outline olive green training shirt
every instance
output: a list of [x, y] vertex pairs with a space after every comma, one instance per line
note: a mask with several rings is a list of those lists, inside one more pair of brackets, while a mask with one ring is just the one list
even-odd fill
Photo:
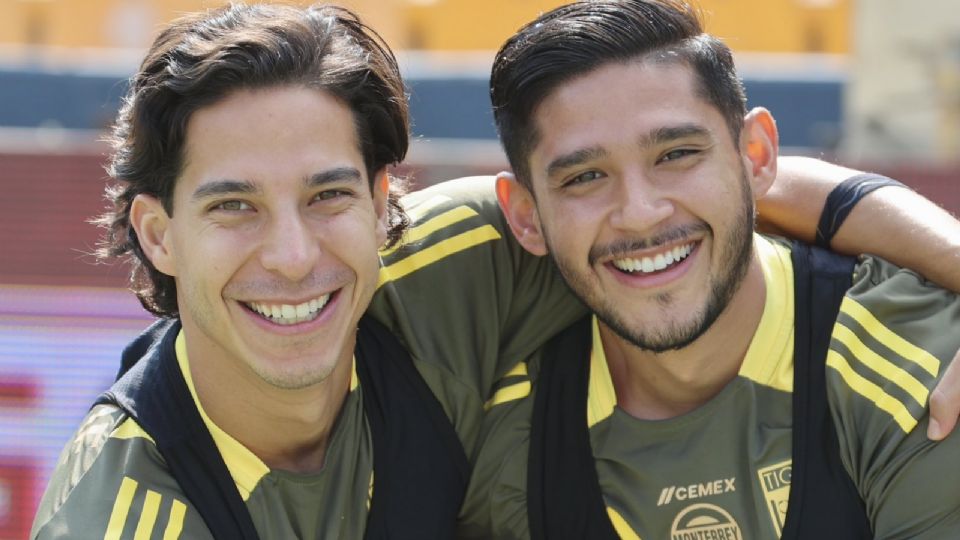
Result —
[[[688, 414], [658, 422], [636, 419], [619, 408], [595, 323], [590, 365], [587, 410], [590, 443], [597, 474], [609, 518], [622, 538], [687, 540], [779, 538], [786, 514], [791, 478], [794, 288], [789, 246], [757, 237], [756, 245], [763, 267], [767, 293], [763, 316], [736, 378], [711, 400]], [[868, 256], [858, 265], [832, 334], [826, 372], [829, 405], [839, 439], [842, 463], [861, 495], [877, 538], [960, 538], [960, 437], [953, 435], [938, 445], [926, 439], [929, 395], [960, 345], [960, 297], [928, 282], [916, 274]], [[490, 405], [462, 517], [461, 533], [467, 538], [528, 539], [526, 487], [531, 415], [539, 365], [546, 360], [537, 352], [503, 379]]]

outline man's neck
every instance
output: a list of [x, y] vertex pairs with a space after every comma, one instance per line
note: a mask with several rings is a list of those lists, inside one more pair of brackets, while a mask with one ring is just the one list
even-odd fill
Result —
[[601, 321], [599, 325], [601, 341], [617, 397], [618, 405], [630, 415], [640, 419], [661, 420], [683, 415], [708, 402], [736, 377], [763, 315], [766, 289], [762, 269], [758, 260], [754, 257], [742, 284], [720, 316], [700, 338], [682, 349], [658, 353], [638, 348], [618, 335]]
[[236, 362], [227, 364], [205, 361], [195, 356], [190, 364], [190, 369], [198, 397], [204, 410], [213, 423], [252, 452], [270, 468], [306, 473], [319, 471], [323, 468], [328, 444], [349, 389], [353, 368], [353, 341], [348, 349], [342, 353], [335, 368], [325, 380], [309, 387], [295, 390], [283, 389], [270, 385]]

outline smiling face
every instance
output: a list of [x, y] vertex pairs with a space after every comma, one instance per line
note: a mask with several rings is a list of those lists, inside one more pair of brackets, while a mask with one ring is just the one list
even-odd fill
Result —
[[257, 90], [242, 90], [194, 113], [187, 125], [185, 166], [175, 185], [172, 216], [167, 216], [157, 200], [140, 195], [132, 213], [144, 250], [159, 270], [176, 278], [179, 308], [190, 355], [209, 365], [246, 373], [279, 388], [304, 388], [325, 380], [336, 367], [346, 365], [352, 356], [357, 322], [369, 303], [376, 286], [378, 274], [377, 248], [385, 241], [385, 195], [380, 188], [371, 192], [350, 109], [327, 93], [301, 87], [280, 87]]
[[[539, 138], [528, 159], [535, 203], [531, 198], [527, 247], [536, 252], [537, 235], [575, 293], [620, 337], [645, 350], [660, 351], [682, 348], [703, 334], [734, 297], [752, 260], [753, 191], [757, 166], [743, 153], [758, 130], [754, 113], [748, 115], [741, 141], [734, 141], [722, 114], [697, 94], [693, 72], [683, 64], [635, 60], [606, 64], [561, 85], [544, 99], [533, 113]], [[523, 243], [523, 218], [514, 217], [511, 224]]]

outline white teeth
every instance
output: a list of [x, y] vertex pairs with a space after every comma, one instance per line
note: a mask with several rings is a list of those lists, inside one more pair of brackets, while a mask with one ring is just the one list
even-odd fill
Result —
[[639, 272], [646, 273], [650, 273], [663, 270], [679, 262], [684, 259], [692, 252], [693, 243], [675, 247], [667, 252], [658, 254], [653, 257], [631, 258], [616, 259], [611, 263], [617, 268], [622, 271], [630, 273]]
[[268, 304], [256, 302], [247, 303], [247, 306], [257, 313], [277, 324], [286, 325], [296, 324], [312, 320], [319, 316], [319, 313], [330, 299], [330, 293], [297, 305], [285, 304]]
[[655, 270], [663, 270], [667, 265], [665, 258], [662, 254], [658, 254], [654, 259], [653, 264]]

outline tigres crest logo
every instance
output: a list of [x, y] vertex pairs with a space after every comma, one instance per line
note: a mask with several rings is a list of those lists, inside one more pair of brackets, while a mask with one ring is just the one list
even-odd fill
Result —
[[772, 521], [773, 526], [778, 536], [781, 535], [786, 516], [792, 478], [792, 460], [787, 460], [761, 469], [757, 472], [764, 496]]

